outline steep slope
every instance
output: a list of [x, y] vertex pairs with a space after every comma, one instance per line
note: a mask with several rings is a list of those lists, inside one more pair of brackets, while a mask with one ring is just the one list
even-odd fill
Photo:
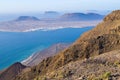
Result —
[[26, 68], [26, 66], [22, 65], [22, 64], [18, 62], [14, 64], [5, 70], [0, 74], [0, 80], [11, 80], [22, 71], [22, 70]]
[[46, 77], [37, 77], [36, 80], [37, 78], [40, 79], [57, 80], [120, 80], [120, 50], [117, 50], [109, 52], [93, 57], [89, 58], [91, 59], [85, 60], [80, 60], [73, 62], [70, 63], [57, 69], [57, 70], [50, 72], [49, 72], [44, 76]]
[[[120, 11], [119, 10], [111, 13], [110, 19], [115, 19], [113, 20], [105, 20], [106, 18], [104, 20], [104, 21], [97, 25], [97, 27], [92, 30], [88, 32], [87, 32], [80, 37], [74, 44], [67, 49], [52, 57], [49, 57], [41, 62], [40, 64], [31, 68], [31, 71], [30, 71], [26, 73], [22, 73], [18, 76], [17, 76], [15, 80], [31, 80], [35, 79], [36, 80], [41, 80], [38, 78], [45, 77], [46, 77], [47, 73], [54, 71], [57, 71], [58, 68], [63, 67], [66, 65], [75, 61], [80, 61], [85, 59], [89, 59], [91, 57], [97, 56], [102, 54], [108, 52], [115, 50], [119, 50], [120, 48], [120, 19], [117, 18], [119, 17], [114, 17], [119, 13], [120, 15]], [[110, 15], [106, 16], [109, 17], [109, 16]], [[116, 15], [111, 15], [114, 14]]]
[[26, 60], [21, 63], [28, 66], [33, 66], [37, 65], [44, 59], [48, 57], [52, 56], [65, 49], [66, 48], [67, 48], [71, 45], [67, 43], [57, 43], [59, 44], [55, 44], [49, 47], [48, 48], [36, 53], [37, 54], [35, 54], [31, 56]]
[[111, 15], [110, 13], [106, 18], [105, 16], [104, 21], [111, 21], [120, 20], [120, 10], [115, 10], [117, 11], [113, 11]]

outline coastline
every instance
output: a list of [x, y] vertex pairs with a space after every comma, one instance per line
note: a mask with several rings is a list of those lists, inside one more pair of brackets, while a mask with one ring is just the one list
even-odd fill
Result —
[[[41, 25], [39, 24], [41, 23], [39, 23], [33, 22], [33, 23], [32, 27], [31, 24], [26, 24], [29, 22], [24, 22], [23, 21], [24, 24], [22, 28], [20, 26], [22, 25], [19, 25], [23, 22], [20, 22], [16, 23], [18, 24], [16, 25], [15, 26], [13, 22], [13, 26], [9, 25], [9, 27], [8, 25], [6, 29], [5, 27], [7, 26], [4, 27], [4, 26], [1, 27], [0, 25], [0, 32], [32, 32], [40, 30], [43, 31], [48, 31], [60, 29], [67, 28], [82, 28], [92, 26], [96, 26], [101, 20], [97, 21], [85, 21], [71, 22], [61, 22], [57, 23], [59, 22], [55, 23], [45, 23]], [[34, 24], [35, 23], [37, 24], [37, 26]]]
[[[93, 28], [94, 27], [88, 27], [87, 29], [87, 27], [83, 29], [81, 28], [73, 29], [75, 28], [69, 28], [57, 30], [49, 31], [38, 31], [25, 33], [23, 32], [17, 33], [19, 32], [0, 32], [1, 33], [0, 37], [1, 35], [1, 45], [4, 46], [0, 48], [1, 50], [1, 54], [6, 55], [4, 54], [11, 53], [8, 55], [14, 56], [9, 58], [7, 57], [9, 56], [4, 56], [2, 57], [1, 55], [1, 60], [3, 57], [3, 61], [2, 59], [1, 63], [5, 63], [0, 66], [0, 69], [2, 69], [6, 68], [14, 62], [16, 62], [20, 61], [20, 62], [28, 58], [29, 56], [38, 51], [42, 48], [42, 49], [47, 47], [53, 44], [60, 43], [72, 42], [78, 38], [82, 33]], [[7, 62], [6, 64], [5, 60], [9, 60], [8, 64]], [[67, 33], [65, 32], [68, 31]], [[62, 34], [61, 32], [62, 30]], [[51, 53], [53, 53], [52, 51]], [[18, 45], [20, 46], [17, 46]]]
[[66, 48], [67, 48], [72, 44], [70, 43], [58, 43], [51, 45], [48, 47], [40, 51], [34, 53], [27, 58], [20, 62], [24, 65], [29, 66], [34, 66], [38, 64], [44, 59], [48, 57], [52, 56], [65, 49]]
[[51, 27], [44, 29], [46, 28], [42, 28], [30, 29], [22, 31], [16, 31], [18, 30], [14, 31], [6, 30], [1, 30], [0, 28], [0, 32], [32, 32], [41, 30], [42, 31], [49, 31], [61, 29], [68, 28], [82, 28], [89, 27], [93, 26], [91, 27], [95, 26], [93, 25], [89, 26], [82, 26], [84, 27], [80, 26], [76, 26], [72, 27], [73, 26], [69, 27], [59, 27], [55, 28], [57, 27], [52, 28], [54, 27], [50, 28]]
[[23, 64], [28, 62], [32, 60], [34, 55], [37, 53], [33, 53], [32, 55], [20, 62]]

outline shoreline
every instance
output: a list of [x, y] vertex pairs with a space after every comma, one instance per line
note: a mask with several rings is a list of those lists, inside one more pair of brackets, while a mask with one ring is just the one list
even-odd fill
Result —
[[75, 26], [77, 27], [59, 27], [55, 28], [57, 27], [52, 28], [54, 27], [50, 28], [51, 27], [44, 29], [46, 28], [42, 28], [30, 29], [22, 31], [18, 31], [16, 30], [17, 31], [5, 30], [0, 30], [0, 32], [31, 32], [40, 31], [38, 30], [43, 31], [50, 31], [62, 29], [69, 28], [82, 28], [93, 27], [95, 26], [87, 26], [79, 27]]
[[34, 65], [38, 64], [44, 59], [48, 57], [52, 56], [65, 49], [66, 48], [67, 48], [73, 43], [55, 43], [57, 44], [53, 44], [40, 51], [36, 52], [35, 52], [31, 55], [22, 61], [20, 62], [24, 65], [29, 66], [36, 66]]
[[[0, 26], [0, 32], [32, 32], [40, 30], [43, 31], [48, 31], [60, 29], [67, 28], [82, 28], [86, 27], [95, 26], [100, 22], [101, 22], [101, 20], [97, 21], [98, 20], [94, 21], [80, 21], [76, 22], [78, 21], [74, 22], [58, 22], [54, 23], [56, 22], [49, 23], [45, 22], [47, 23], [39, 22], [12, 22], [13, 25], [11, 25], [11, 22], [6, 24], [8, 24], [8, 25], [7, 27], [4, 23], [2, 24], [0, 23], [2, 26]], [[25, 25], [20, 25], [23, 24]]]
[[31, 61], [36, 53], [34, 53], [27, 58], [20, 62], [21, 63], [23, 64], [28, 62]]

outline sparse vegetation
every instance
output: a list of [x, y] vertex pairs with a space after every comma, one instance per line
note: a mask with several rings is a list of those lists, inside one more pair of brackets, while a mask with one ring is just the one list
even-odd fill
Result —
[[106, 72], [102, 75], [102, 79], [109, 80], [110, 76], [111, 76], [111, 72]]
[[115, 60], [114, 65], [120, 67], [120, 61], [116, 61]]
[[[66, 65], [72, 62], [78, 61], [85, 60], [84, 62], [80, 62], [81, 65], [80, 65], [76, 63], [77, 67], [73, 65], [75, 65], [75, 63], [72, 65], [71, 69], [74, 69], [78, 71], [78, 72], [74, 73], [73, 78], [74, 76], [73, 80], [74, 78], [75, 80], [75, 74], [77, 77], [77, 74], [81, 75], [84, 74], [87, 79], [92, 73], [96, 74], [94, 76], [99, 78], [100, 74], [101, 76], [100, 78], [108, 79], [108, 77], [112, 74], [108, 72], [106, 72], [106, 69], [112, 71], [110, 70], [114, 70], [112, 72], [115, 70], [116, 70], [112, 64], [111, 66], [111, 61], [112, 61], [110, 57], [109, 60], [107, 56], [111, 56], [109, 55], [105, 55], [100, 58], [96, 59], [95, 60], [96, 56], [100, 55], [104, 53], [120, 49], [120, 41], [119, 43], [120, 38], [119, 33], [114, 33], [113, 35], [110, 31], [112, 30], [110, 29], [116, 29], [116, 27], [115, 26], [120, 24], [118, 19], [112, 22], [110, 22], [106, 19], [104, 19], [104, 22], [100, 23], [97, 27], [90, 31], [83, 34], [80, 39], [79, 39], [71, 46], [67, 49], [61, 52], [57, 55], [53, 57], [51, 57], [47, 59], [42, 61], [37, 67], [41, 72], [40, 71], [39, 75], [41, 74], [45, 75], [45, 73], [53, 71], [55, 71], [61, 67]], [[72, 77], [73, 76], [69, 74], [69, 70], [67, 70], [66, 73], [56, 72], [57, 76], [55, 74], [54, 78], [64, 78], [64, 79], [70, 76]], [[93, 60], [89, 60], [90, 57], [93, 57]], [[111, 57], [115, 59], [117, 57], [112, 56]], [[31, 72], [31, 74], [33, 74], [37, 72], [37, 71], [35, 72]], [[113, 14], [111, 17], [115, 17]], [[47, 66], [47, 68], [45, 64], [49, 65]], [[113, 54], [114, 53], [110, 54], [113, 55]], [[116, 12], [117, 14], [117, 11]]]
[[[82, 35], [83, 36], [79, 39], [71, 46], [67, 49], [52, 57], [50, 57], [44, 60], [38, 65], [32, 68], [34, 70], [35, 68], [35, 71], [31, 71], [26, 74], [31, 75], [33, 76], [26, 76], [28, 77], [27, 79], [25, 75], [20, 74], [22, 75], [22, 77], [24, 76], [25, 80], [33, 80], [34, 77], [37, 80], [41, 80], [46, 78], [46, 77], [50, 80], [68, 80], [70, 77], [70, 80], [76, 80], [80, 79], [85, 80], [89, 79], [90, 80], [112, 80], [110, 79], [116, 80], [120, 78], [120, 68], [118, 67], [119, 63], [118, 60], [120, 60], [119, 55], [120, 57], [120, 44], [119, 39], [120, 41], [120, 37], [119, 33], [115, 33], [113, 34], [109, 31], [112, 29], [116, 29], [116, 27], [115, 26], [120, 24], [120, 18], [117, 18], [116, 20], [116, 15], [118, 15], [120, 16], [120, 11], [115, 11], [117, 12], [113, 12], [113, 14], [117, 13], [116, 14], [109, 17], [109, 14], [104, 20], [104, 21], [95, 28], [92, 30]], [[15, 80], [20, 80], [21, 75], [20, 77], [19, 75]], [[45, 76], [45, 77], [35, 77], [39, 75], [41, 75]], [[116, 72], [119, 75], [115, 76], [112, 75], [116, 75]], [[110, 21], [107, 19], [111, 19]], [[118, 65], [115, 67], [114, 65]], [[71, 71], [74, 70], [74, 72]], [[89, 58], [92, 57], [91, 59]], [[113, 66], [113, 62], [114, 64]], [[38, 72], [39, 70], [39, 74]], [[118, 62], [115, 62], [116, 61]]]

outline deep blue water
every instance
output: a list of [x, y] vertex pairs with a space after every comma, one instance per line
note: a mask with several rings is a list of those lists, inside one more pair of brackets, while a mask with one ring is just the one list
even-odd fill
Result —
[[61, 29], [50, 31], [42, 31], [38, 30], [40, 31], [28, 32], [0, 32], [0, 70], [6, 68], [15, 62], [21, 61], [25, 59], [31, 55], [32, 54], [45, 48], [46, 48], [51, 45], [57, 43], [69, 43], [74, 42], [78, 37], [79, 39], [80, 35], [86, 31], [87, 31], [93, 28], [94, 27], [87, 27], [85, 28], [67, 28]]

